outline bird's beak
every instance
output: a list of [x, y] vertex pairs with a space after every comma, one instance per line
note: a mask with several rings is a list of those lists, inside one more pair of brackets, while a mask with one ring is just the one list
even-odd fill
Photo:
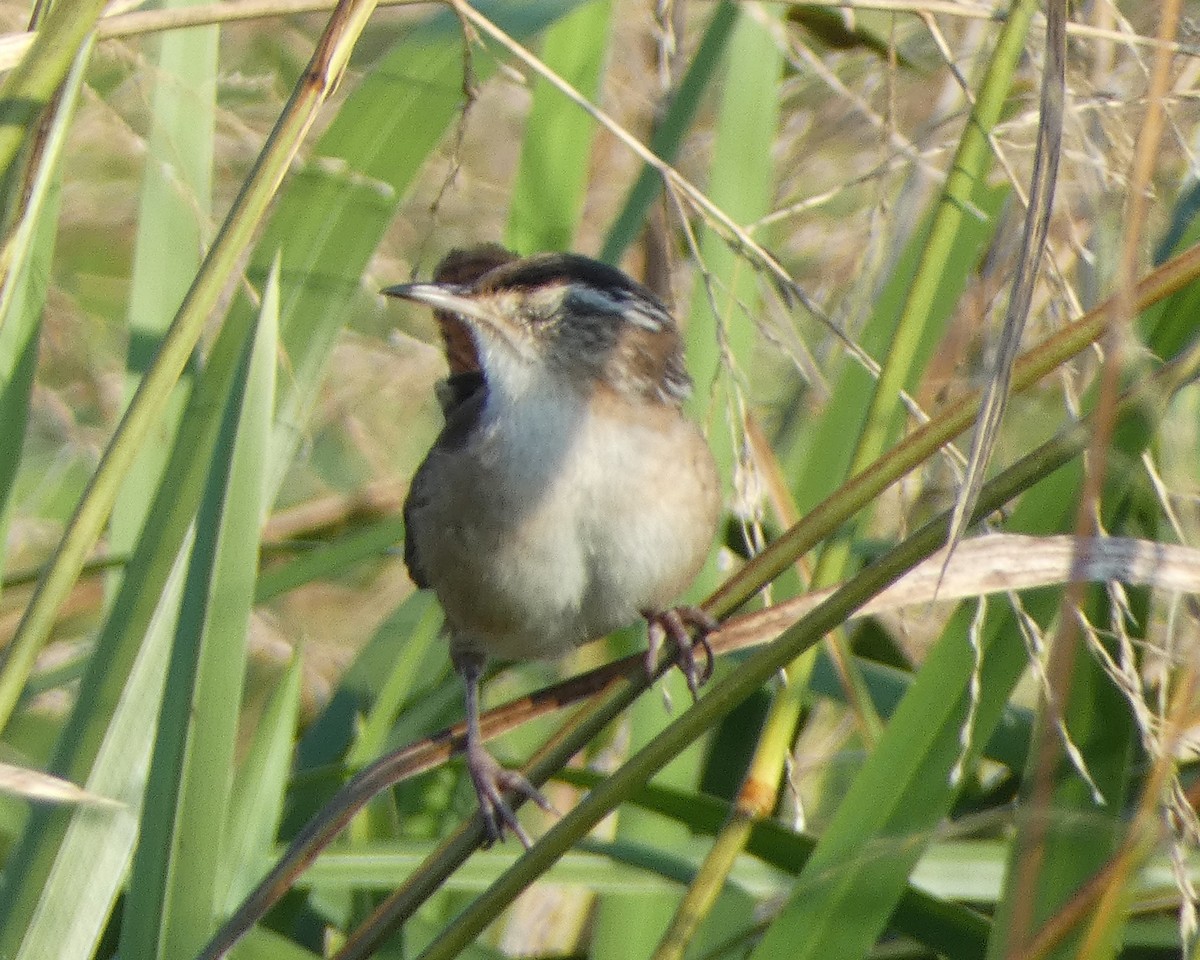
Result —
[[511, 324], [498, 317], [489, 304], [463, 292], [463, 288], [454, 285], [425, 282], [395, 285], [380, 291], [385, 295], [423, 303], [438, 311], [445, 311], [476, 327], [481, 326], [503, 336], [507, 340], [511, 340], [515, 333]]
[[435, 283], [409, 283], [388, 287], [381, 291], [384, 295], [401, 298], [426, 304], [434, 309], [448, 312], [459, 316], [468, 321], [476, 321], [492, 327], [500, 326], [494, 313], [476, 299], [462, 292], [454, 286]]

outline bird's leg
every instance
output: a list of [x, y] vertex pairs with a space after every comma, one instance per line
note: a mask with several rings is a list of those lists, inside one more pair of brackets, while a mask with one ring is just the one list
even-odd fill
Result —
[[466, 746], [465, 753], [468, 770], [477, 794], [487, 836], [486, 846], [503, 839], [505, 827], [509, 828], [527, 849], [532, 845], [530, 839], [520, 824], [504, 795], [505, 791], [523, 796], [550, 813], [554, 809], [538, 790], [521, 774], [501, 766], [486, 750], [481, 734], [479, 697], [484, 660], [479, 654], [452, 654], [453, 665], [463, 680], [465, 688], [466, 729]]
[[[648, 674], [653, 674], [664, 639], [668, 637], [674, 641], [676, 651], [674, 661], [684, 675], [693, 698], [698, 700], [698, 690], [711, 676], [713, 671], [714, 653], [706, 637], [720, 626], [715, 619], [697, 606], [681, 606], [661, 612], [646, 612], [642, 615], [647, 619], [649, 643], [646, 664]], [[697, 646], [705, 653], [705, 663], [702, 670], [698, 668], [695, 653]], [[694, 639], [688, 632], [689, 627], [694, 627], [696, 631]]]

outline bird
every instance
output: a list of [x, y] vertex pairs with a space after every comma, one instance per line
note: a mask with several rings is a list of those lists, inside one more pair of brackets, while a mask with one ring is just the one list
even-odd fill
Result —
[[693, 385], [685, 368], [682, 338], [672, 314], [655, 294], [618, 269], [577, 253], [543, 253], [520, 257], [497, 244], [451, 251], [435, 269], [432, 280], [387, 287], [383, 294], [432, 307], [440, 328], [451, 373], [438, 391], [446, 423], [414, 476], [404, 508], [406, 564], [414, 584], [434, 591], [445, 613], [452, 665], [465, 687], [465, 761], [479, 801], [487, 845], [503, 839], [507, 828], [527, 847], [531, 844], [504, 794], [519, 794], [550, 810], [544, 798], [522, 775], [499, 764], [484, 747], [480, 727], [480, 690], [486, 662], [553, 658], [645, 618], [648, 625], [647, 670], [655, 669], [664, 639], [674, 640], [674, 656], [695, 698], [713, 668], [706, 636], [717, 624], [700, 608], [675, 604], [705, 563], [723, 506], [716, 464], [703, 434], [683, 409]]

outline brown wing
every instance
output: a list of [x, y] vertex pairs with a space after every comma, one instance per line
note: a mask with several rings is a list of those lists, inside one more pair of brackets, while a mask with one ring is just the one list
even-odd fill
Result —
[[415, 545], [413, 521], [414, 514], [420, 509], [424, 498], [423, 493], [425, 485], [423, 476], [426, 459], [413, 477], [403, 508], [403, 516], [405, 527], [404, 559], [410, 578], [419, 589], [427, 589], [430, 585], [429, 577], [421, 565], [419, 554]]
[[464, 443], [478, 422], [486, 401], [486, 389], [478, 389], [452, 410], [448, 411], [446, 423], [430, 451], [414, 475], [403, 508], [403, 516], [406, 530], [404, 558], [410, 577], [417, 586], [423, 589], [430, 586], [428, 574], [423, 568], [413, 532], [415, 524], [421, 521], [416, 517], [431, 496], [431, 461], [446, 451], [454, 449]]
[[[476, 423], [486, 397], [484, 390], [486, 383], [480, 365], [474, 340], [467, 325], [453, 313], [435, 310], [434, 314], [443, 338], [450, 373], [446, 381], [437, 388], [446, 423], [434, 446], [414, 475], [403, 510], [406, 532], [404, 559], [412, 580], [420, 589], [429, 587], [428, 575], [424, 570], [412, 535], [413, 521], [429, 494], [428, 462], [439, 450], [461, 443]], [[517, 259], [515, 254], [496, 244], [484, 244], [476, 247], [452, 250], [434, 269], [433, 282], [469, 286], [494, 269]]]

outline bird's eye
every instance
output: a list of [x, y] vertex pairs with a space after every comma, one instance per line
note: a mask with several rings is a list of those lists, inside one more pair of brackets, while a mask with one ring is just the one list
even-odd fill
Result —
[[564, 294], [561, 287], [546, 286], [541, 288], [534, 288], [523, 291], [523, 295], [514, 301], [514, 309], [518, 310], [527, 325], [535, 329], [550, 326], [556, 322], [564, 304]]

